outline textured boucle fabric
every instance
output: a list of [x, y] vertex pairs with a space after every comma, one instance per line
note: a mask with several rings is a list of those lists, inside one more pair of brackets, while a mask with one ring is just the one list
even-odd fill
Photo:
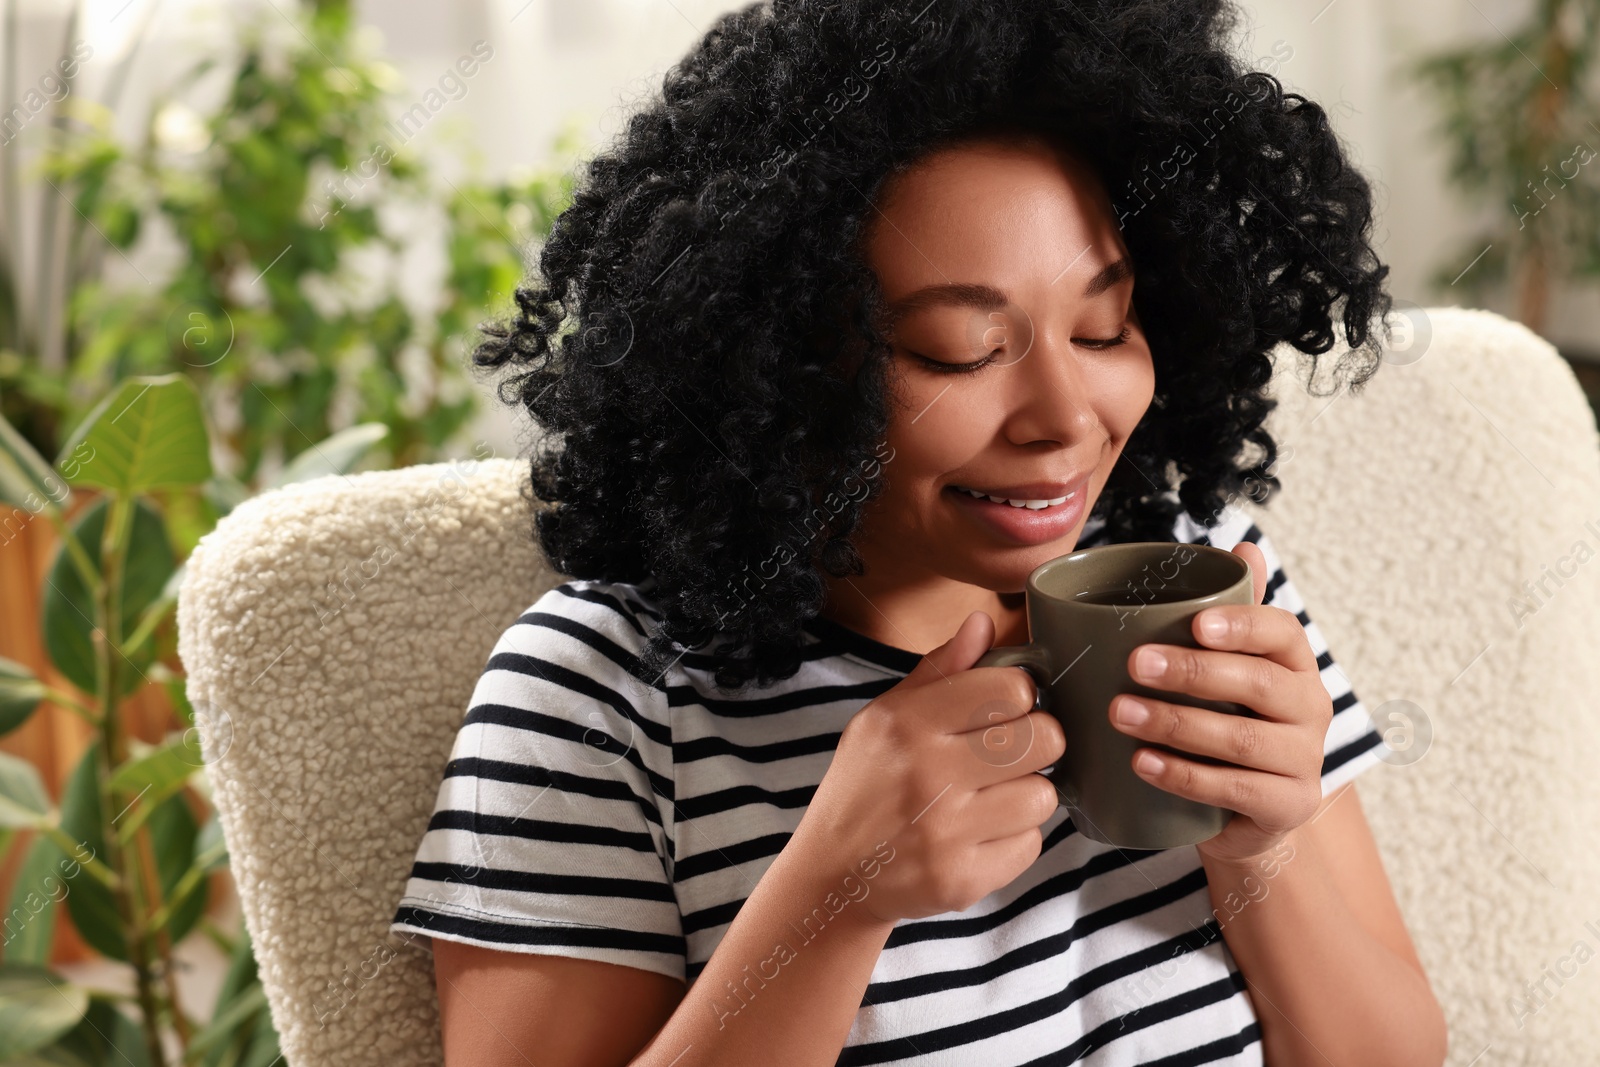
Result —
[[[1593, 418], [1570, 370], [1549, 345], [1522, 327], [1486, 311], [1427, 308], [1427, 344], [1384, 366], [1360, 395], [1308, 396], [1292, 348], [1278, 350], [1273, 430], [1285, 450], [1277, 469], [1285, 488], [1266, 509], [1238, 500], [1273, 539], [1337, 659], [1382, 729], [1403, 729], [1405, 711], [1413, 728], [1410, 761], [1372, 768], [1358, 787], [1405, 917], [1451, 1023], [1451, 1064], [1600, 1064], [1600, 902], [1600, 708], [1600, 448]], [[461, 718], [490, 648], [516, 616], [558, 580], [532, 542], [524, 460], [490, 459], [323, 478], [266, 493], [239, 506], [199, 543], [188, 564], [178, 600], [179, 650], [206, 739], [207, 769], [274, 1021], [290, 1067], [402, 1067], [441, 1063], [429, 943], [388, 932]]]

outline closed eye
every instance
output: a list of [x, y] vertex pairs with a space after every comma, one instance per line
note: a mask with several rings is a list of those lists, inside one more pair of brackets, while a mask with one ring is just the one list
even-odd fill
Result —
[[1125, 325], [1118, 336], [1108, 340], [1086, 339], [1074, 339], [1073, 343], [1092, 348], [1101, 349], [1114, 347], [1125, 344], [1130, 340], [1131, 330]]
[[[991, 352], [988, 356], [976, 361], [961, 363], [955, 363], [931, 358], [915, 352], [909, 352], [913, 357], [929, 368], [941, 373], [969, 373], [977, 371], [995, 360], [997, 352]], [[1094, 350], [1104, 350], [1127, 344], [1131, 337], [1131, 330], [1125, 325], [1118, 336], [1108, 339], [1078, 338], [1071, 342], [1076, 345]]]

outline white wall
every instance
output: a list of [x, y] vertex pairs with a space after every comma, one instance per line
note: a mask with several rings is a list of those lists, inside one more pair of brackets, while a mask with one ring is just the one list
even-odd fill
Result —
[[[491, 174], [542, 163], [559, 128], [576, 117], [592, 147], [607, 142], [635, 103], [658, 90], [663, 72], [696, 41], [717, 14], [743, 5], [711, 0], [362, 0], [361, 18], [382, 34], [383, 48], [410, 84], [403, 96], [408, 105], [481, 39], [495, 50], [462, 99], [453, 102], [418, 135], [418, 142], [463, 167], [474, 154]], [[1445, 151], [1429, 133], [1433, 112], [1396, 70], [1402, 57], [1468, 39], [1493, 39], [1522, 19], [1534, 0], [1243, 0], [1239, 52], [1251, 57], [1293, 52], [1275, 71], [1287, 87], [1324, 104], [1356, 163], [1375, 184], [1379, 254], [1390, 266], [1393, 295], [1425, 305], [1469, 302], [1454, 291], [1431, 291], [1424, 282], [1432, 264], [1451, 248], [1475, 213], [1498, 209], [1467, 206], [1443, 180]], [[204, 0], [165, 0], [134, 84], [147, 86], [205, 45]], [[1559, 290], [1553, 298], [1545, 334], [1561, 346], [1600, 352], [1600, 299], [1593, 287]], [[110, 45], [156, 1], [94, 0], [100, 36]], [[495, 410], [483, 432], [514, 451], [509, 429]], [[1489, 306], [1512, 315], [1511, 303], [1497, 299]], [[58, 6], [35, 0], [34, 11]], [[265, 0], [286, 9], [290, 0]]]
[[[1444, 149], [1428, 131], [1435, 118], [1425, 99], [1396, 69], [1401, 60], [1424, 50], [1473, 39], [1495, 39], [1525, 16], [1527, 0], [1242, 0], [1242, 54], [1267, 57], [1286, 44], [1294, 53], [1276, 72], [1287, 87], [1322, 103], [1358, 165], [1376, 184], [1381, 257], [1391, 265], [1394, 295], [1422, 303], [1457, 303], [1454, 292], [1429, 292], [1424, 283], [1431, 264], [1448, 249], [1473, 209], [1444, 184]], [[476, 35], [492, 41], [497, 50], [495, 80], [467, 108], [492, 167], [524, 164], [547, 143], [565, 112], [582, 111], [596, 143], [613, 134], [628, 106], [659, 87], [660, 77], [718, 13], [743, 5], [707, 0], [464, 0], [445, 6], [423, 0], [367, 0], [362, 16], [379, 28], [408, 70], [423, 78]], [[1547, 331], [1558, 342], [1593, 345], [1600, 336], [1600, 307], [1593, 290], [1558, 295]]]

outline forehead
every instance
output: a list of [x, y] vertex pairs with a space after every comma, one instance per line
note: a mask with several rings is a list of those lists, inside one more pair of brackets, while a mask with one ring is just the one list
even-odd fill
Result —
[[977, 280], [1023, 284], [1042, 275], [1049, 282], [1068, 268], [1090, 272], [1126, 253], [1109, 199], [1094, 169], [1076, 156], [1038, 137], [989, 138], [943, 147], [911, 163], [884, 182], [865, 236], [864, 252], [889, 297], [922, 285]]

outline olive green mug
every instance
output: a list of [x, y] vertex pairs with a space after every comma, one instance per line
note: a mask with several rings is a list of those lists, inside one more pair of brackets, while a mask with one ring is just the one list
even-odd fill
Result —
[[992, 648], [974, 666], [1021, 666], [1034, 677], [1041, 707], [1061, 722], [1066, 738], [1064, 755], [1046, 772], [1078, 830], [1093, 840], [1119, 847], [1156, 850], [1200, 843], [1222, 831], [1233, 812], [1181, 797], [1142, 779], [1132, 768], [1133, 753], [1141, 746], [1174, 753], [1202, 764], [1228, 765], [1224, 762], [1125, 734], [1109, 721], [1109, 705], [1115, 694], [1126, 693], [1233, 714], [1259, 717], [1242, 705], [1156, 689], [1132, 680], [1127, 665], [1134, 648], [1147, 642], [1201, 648], [1192, 633], [1192, 619], [1202, 609], [1223, 604], [1253, 605], [1255, 591], [1247, 562], [1233, 553], [1212, 546], [1164, 542], [1134, 542], [1081, 549], [1038, 565], [1026, 579], [1025, 598], [1030, 644]]

